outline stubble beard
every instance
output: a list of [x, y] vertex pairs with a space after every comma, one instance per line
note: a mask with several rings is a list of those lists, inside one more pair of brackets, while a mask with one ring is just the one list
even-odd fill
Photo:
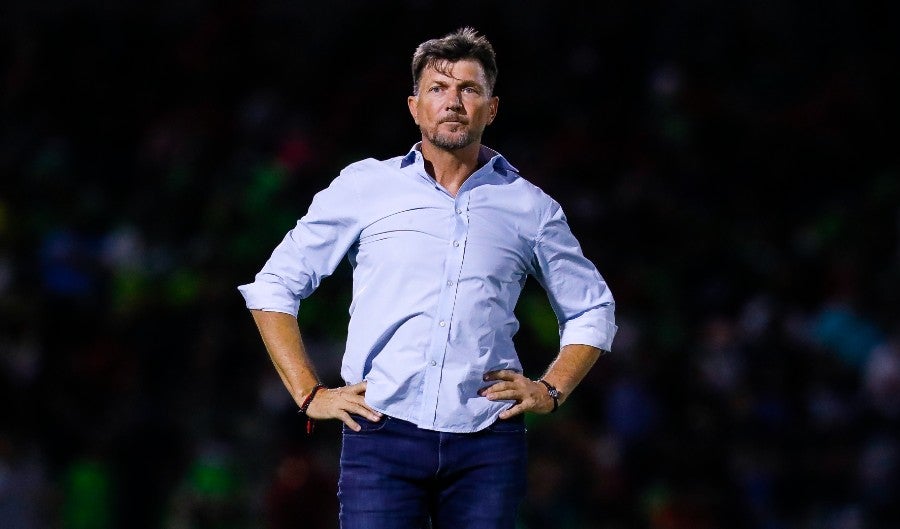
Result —
[[480, 135], [474, 134], [473, 131], [467, 129], [462, 133], [443, 133], [437, 130], [426, 131], [425, 129], [421, 129], [423, 136], [437, 148], [448, 151], [453, 151], [461, 149], [470, 145], [480, 140]]

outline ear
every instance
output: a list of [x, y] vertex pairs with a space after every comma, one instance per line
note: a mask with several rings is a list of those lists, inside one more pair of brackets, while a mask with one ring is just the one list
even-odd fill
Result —
[[495, 96], [492, 96], [489, 105], [489, 115], [488, 124], [492, 123], [496, 117], [498, 109], [499, 101], [499, 97]]
[[417, 115], [418, 111], [417, 105], [418, 101], [418, 97], [414, 95], [410, 95], [407, 100], [409, 110], [413, 118], [414, 122], [418, 125]]

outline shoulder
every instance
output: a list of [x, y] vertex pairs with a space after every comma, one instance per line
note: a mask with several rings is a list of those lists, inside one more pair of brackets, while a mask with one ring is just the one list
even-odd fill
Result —
[[378, 160], [374, 158], [368, 158], [354, 162], [343, 168], [337, 178], [351, 182], [356, 186], [364, 185], [375, 182], [381, 181], [385, 178], [399, 173], [402, 157], [399, 156], [385, 160]]
[[386, 171], [395, 171], [400, 169], [404, 156], [398, 156], [382, 160], [374, 158], [368, 158], [354, 162], [346, 166], [341, 173], [365, 174], [376, 173]]
[[329, 193], [340, 200], [346, 201], [339, 206], [357, 210], [354, 215], [366, 216], [389, 204], [391, 197], [408, 188], [413, 179], [400, 169], [402, 157], [385, 160], [378, 160], [374, 158], [368, 158], [351, 163], [343, 168], [337, 177], [333, 179], [329, 187]]
[[517, 177], [514, 183], [520, 186], [523, 193], [533, 202], [546, 205], [551, 203], [555, 203], [555, 200], [541, 188], [526, 178], [517, 173], [510, 172], [511, 174], [515, 174]]
[[523, 203], [527, 205], [539, 218], [540, 224], [544, 224], [551, 217], [561, 208], [560, 204], [540, 187], [514, 171], [509, 171], [510, 183], [515, 189]]

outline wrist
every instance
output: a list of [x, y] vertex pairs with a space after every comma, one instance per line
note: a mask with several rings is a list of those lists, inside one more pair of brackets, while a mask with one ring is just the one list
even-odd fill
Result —
[[298, 409], [298, 414], [305, 415], [309, 407], [316, 395], [320, 390], [326, 388], [322, 383], [317, 383], [306, 395], [303, 399]]
[[317, 383], [303, 400], [297, 412], [300, 415], [306, 416], [307, 420], [306, 430], [308, 435], [312, 433], [314, 426], [314, 420], [308, 415], [307, 411], [317, 393], [321, 390], [327, 387], [321, 383]]
[[314, 385], [304, 389], [304, 391], [295, 396], [295, 401], [299, 409], [306, 409], [318, 391], [325, 388], [325, 386], [317, 381]]
[[546, 379], [541, 378], [537, 382], [541, 383], [546, 389], [548, 397], [552, 400], [552, 408], [549, 413], [553, 413], [557, 411], [559, 407], [560, 401], [562, 396], [560, 391], [554, 386], [545, 380]]

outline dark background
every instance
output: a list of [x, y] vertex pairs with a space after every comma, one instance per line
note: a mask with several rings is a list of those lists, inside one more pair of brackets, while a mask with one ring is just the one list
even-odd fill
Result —
[[[9, 2], [0, 7], [0, 528], [335, 528], [338, 425], [324, 424], [307, 439], [238, 294], [319, 190], [352, 160], [403, 155], [419, 136], [404, 105], [411, 86], [408, 62], [417, 43], [471, 24], [491, 39], [498, 53], [500, 114], [483, 139], [563, 204], [573, 230], [616, 294], [619, 333], [613, 346], [558, 415], [531, 417], [531, 482], [520, 525], [526, 529], [885, 528], [900, 526], [900, 309], [900, 178], [897, 153], [898, 4], [826, 0], [814, 2], [478, 2], [126, 1]], [[344, 264], [300, 310], [306, 340], [326, 381], [337, 384], [349, 298], [349, 266]], [[539, 375], [557, 348], [556, 321], [542, 292], [531, 283], [519, 303], [521, 357], [533, 377]]]

